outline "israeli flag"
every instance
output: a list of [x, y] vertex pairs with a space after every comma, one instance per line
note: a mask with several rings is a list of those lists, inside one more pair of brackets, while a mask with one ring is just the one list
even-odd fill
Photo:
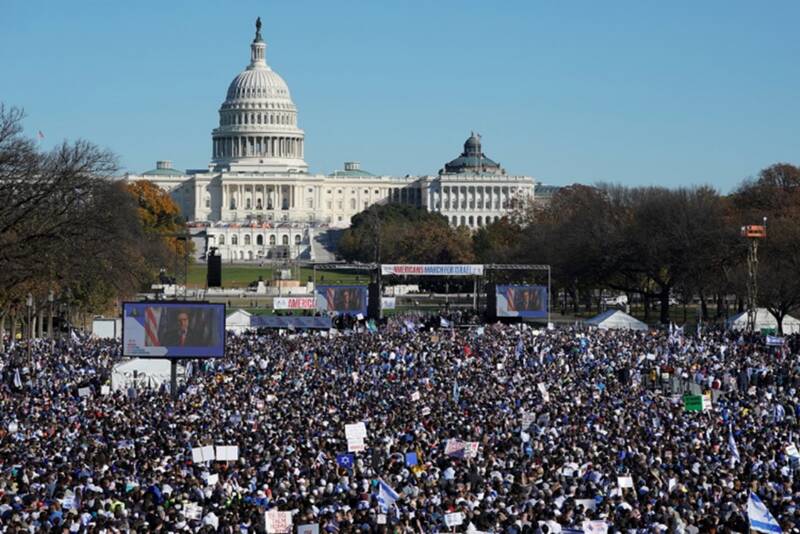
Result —
[[447, 328], [451, 326], [451, 324], [448, 320], [443, 317], [440, 317], [440, 326], [443, 328]]
[[737, 445], [734, 438], [732, 431], [732, 426], [729, 425], [729, 434], [728, 443], [732, 459], [731, 458], [732, 463], [741, 461]]
[[347, 453], [343, 454], [336, 454], [336, 461], [339, 466], [345, 469], [351, 470], [354, 465], [354, 455], [351, 453]]
[[516, 346], [515, 353], [517, 358], [521, 357], [523, 355], [524, 351], [524, 344], [522, 338], [520, 338]]
[[13, 382], [14, 380], [14, 386], [19, 389], [21, 389], [23, 384], [21, 378], [20, 374], [19, 369], [15, 369], [14, 377]]
[[759, 532], [772, 533], [782, 533], [781, 527], [760, 499], [755, 493], [750, 492], [747, 509], [751, 529]]
[[399, 495], [389, 485], [379, 478], [378, 481], [378, 491], [377, 500], [383, 509], [387, 509], [395, 503], [399, 499]]
[[775, 336], [767, 335], [766, 338], [766, 345], [769, 346], [775, 346], [779, 347], [783, 346], [784, 342], [784, 338], [779, 336]]
[[452, 391], [452, 395], [454, 403], [458, 403], [460, 399], [460, 388], [457, 381], [454, 381]]

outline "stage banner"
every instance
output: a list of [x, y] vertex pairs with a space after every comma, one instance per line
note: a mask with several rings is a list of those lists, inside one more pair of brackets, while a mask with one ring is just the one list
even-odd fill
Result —
[[457, 265], [451, 264], [381, 264], [381, 271], [383, 275], [405, 275], [428, 276], [479, 276], [484, 274], [484, 266], [480, 264], [461, 264]]
[[498, 317], [515, 317], [542, 318], [547, 316], [547, 286], [525, 285], [498, 285], [496, 288], [496, 311]]
[[277, 297], [273, 299], [273, 309], [278, 310], [310, 309], [316, 309], [316, 299], [313, 297]]
[[368, 288], [365, 286], [317, 286], [315, 291], [316, 299], [316, 308], [321, 311], [332, 312], [337, 314], [366, 316], [368, 303]]

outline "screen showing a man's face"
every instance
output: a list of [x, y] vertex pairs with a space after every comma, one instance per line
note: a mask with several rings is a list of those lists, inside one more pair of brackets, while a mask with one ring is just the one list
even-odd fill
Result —
[[185, 312], [181, 312], [178, 316], [178, 321], [180, 332], [185, 334], [188, 330], [189, 324], [189, 315]]

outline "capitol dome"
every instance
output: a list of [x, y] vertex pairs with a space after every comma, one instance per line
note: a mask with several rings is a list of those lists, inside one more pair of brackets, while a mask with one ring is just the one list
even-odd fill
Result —
[[281, 100], [292, 104], [288, 87], [283, 79], [269, 67], [262, 67], [245, 70], [234, 78], [228, 88], [226, 99], [226, 103], [241, 99], [269, 99], [270, 101]]
[[251, 44], [250, 64], [232, 80], [228, 88], [225, 100], [219, 110], [219, 127], [212, 132], [213, 148], [212, 161], [214, 166], [221, 169], [267, 172], [307, 172], [307, 166], [303, 159], [304, 149], [304, 132], [297, 127], [297, 109], [292, 100], [288, 86], [281, 76], [271, 69], [266, 62], [266, 45], [261, 36], [261, 23], [259, 18], [256, 24], [256, 35]]

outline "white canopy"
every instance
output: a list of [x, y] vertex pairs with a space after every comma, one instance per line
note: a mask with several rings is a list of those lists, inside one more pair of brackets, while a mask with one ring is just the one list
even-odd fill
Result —
[[251, 328], [251, 314], [245, 310], [239, 309], [227, 316], [225, 326], [227, 331], [231, 331], [237, 334], [243, 333], [247, 331]]
[[[773, 329], [778, 330], [778, 323], [772, 314], [765, 308], [758, 308], [756, 311], [756, 317], [755, 330], [759, 331], [763, 329]], [[729, 318], [726, 322], [726, 328], [733, 330], [745, 330], [747, 327], [747, 312], [745, 311]], [[800, 333], [800, 320], [787, 314], [783, 320], [783, 334], [789, 334]]]
[[132, 386], [138, 388], [159, 388], [163, 383], [170, 384], [171, 364], [169, 360], [163, 359], [155, 359], [139, 358], [116, 364], [112, 370], [111, 383], [111, 387], [113, 391], [123, 389], [127, 389]]
[[624, 329], [642, 331], [647, 331], [649, 328], [645, 323], [617, 309], [610, 309], [586, 321], [587, 324], [602, 329]]

